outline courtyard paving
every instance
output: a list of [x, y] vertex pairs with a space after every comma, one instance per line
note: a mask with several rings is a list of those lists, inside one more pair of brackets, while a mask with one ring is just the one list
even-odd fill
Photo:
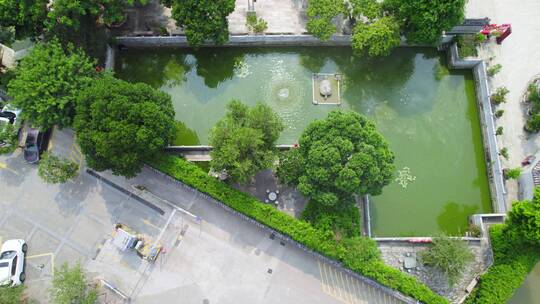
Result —
[[[540, 19], [537, 14], [540, 10], [540, 1], [534, 0], [525, 0], [517, 2], [510, 0], [468, 0], [466, 7], [466, 17], [471, 18], [480, 18], [487, 17], [491, 18], [491, 23], [512, 23], [512, 34], [500, 45], [489, 43], [481, 48], [479, 54], [482, 58], [486, 59], [490, 65], [501, 64], [503, 70], [491, 79], [491, 90], [494, 91], [497, 87], [506, 86], [510, 91], [507, 97], [507, 102], [498, 107], [505, 111], [503, 116], [496, 121], [497, 126], [503, 126], [504, 130], [503, 135], [498, 137], [500, 147], [508, 147], [509, 160], [502, 159], [503, 167], [510, 168], [519, 167], [521, 162], [526, 156], [535, 154], [540, 147], [540, 136], [536, 134], [528, 134], [524, 131], [523, 127], [526, 120], [525, 109], [522, 98], [529, 82], [540, 75], [540, 33]], [[507, 183], [509, 204], [517, 199], [517, 186], [515, 182]]]

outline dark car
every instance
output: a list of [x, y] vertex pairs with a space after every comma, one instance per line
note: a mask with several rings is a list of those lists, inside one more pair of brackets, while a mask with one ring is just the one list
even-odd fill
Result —
[[26, 139], [24, 149], [24, 159], [29, 163], [37, 163], [40, 158], [40, 154], [43, 150], [44, 137], [44, 133], [37, 129], [29, 128]]

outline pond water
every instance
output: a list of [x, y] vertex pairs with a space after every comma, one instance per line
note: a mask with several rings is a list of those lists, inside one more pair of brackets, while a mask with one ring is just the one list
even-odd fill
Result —
[[508, 303], [511, 304], [540, 304], [540, 263], [538, 263], [530, 274], [529, 274], [524, 283], [516, 292], [513, 296]]
[[[433, 49], [399, 48], [389, 57], [369, 61], [353, 57], [349, 48], [339, 47], [296, 48], [203, 48], [197, 51], [187, 49], [165, 50], [123, 50], [117, 59], [116, 73], [119, 77], [132, 82], [144, 82], [171, 94], [178, 119], [187, 126], [186, 143], [208, 144], [208, 132], [216, 121], [224, 114], [227, 102], [234, 98], [251, 105], [262, 101], [274, 109], [285, 122], [286, 127], [279, 140], [283, 144], [294, 144], [303, 130], [312, 120], [325, 117], [330, 110], [338, 109], [358, 111], [370, 117], [385, 136], [396, 156], [396, 180], [385, 188], [382, 195], [373, 198], [372, 211], [373, 233], [378, 236], [423, 235], [444, 232], [457, 235], [466, 229], [468, 215], [479, 212], [490, 212], [490, 199], [478, 115], [475, 103], [474, 83], [470, 72], [448, 71], [440, 54]], [[342, 105], [312, 105], [312, 73], [341, 73], [343, 77], [341, 89]]]

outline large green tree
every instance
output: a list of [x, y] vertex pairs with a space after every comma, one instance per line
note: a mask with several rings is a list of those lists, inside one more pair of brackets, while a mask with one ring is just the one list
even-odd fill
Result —
[[448, 30], [463, 21], [465, 0], [385, 0], [384, 4], [389, 10], [393, 12], [398, 20], [403, 24], [403, 28], [409, 41], [413, 43], [426, 44], [431, 44], [438, 41], [443, 31]]
[[213, 147], [211, 165], [214, 170], [219, 172], [225, 170], [233, 181], [244, 182], [248, 181], [257, 171], [271, 167], [275, 158], [275, 144], [280, 134], [284, 127], [282, 121], [272, 109], [266, 105], [260, 103], [251, 108], [234, 99], [227, 107], [228, 111], [224, 117], [212, 128], [210, 135], [210, 143]]
[[507, 224], [509, 232], [513, 233], [517, 239], [520, 239], [530, 244], [535, 245], [540, 247], [540, 188], [536, 188], [533, 199], [530, 201], [522, 201], [514, 203], [508, 215], [508, 219]]
[[207, 40], [211, 40], [218, 44], [222, 44], [228, 40], [229, 33], [227, 16], [233, 12], [235, 7], [235, 0], [162, 0], [161, 2], [167, 6], [172, 6], [172, 18], [176, 20], [177, 25], [184, 29], [188, 42], [193, 46], [199, 46]]
[[380, 2], [376, 0], [351, 0], [350, 3], [349, 17], [355, 21], [357, 21], [363, 17], [367, 18], [369, 20], [373, 20], [377, 18], [382, 17], [383, 9], [382, 11], [382, 6]]
[[333, 18], [334, 18], [344, 11], [344, 4], [343, 0], [308, 0], [308, 7], [306, 13], [308, 17], [308, 21], [306, 26], [309, 33], [322, 40], [328, 40], [336, 31], [336, 27], [333, 22]]
[[381, 193], [383, 187], [390, 182], [394, 168], [394, 156], [381, 134], [377, 132], [374, 124], [364, 116], [355, 112], [333, 111], [325, 119], [313, 121], [306, 129], [301, 136], [298, 149], [293, 149], [281, 159], [278, 174], [281, 180], [287, 184], [296, 185], [301, 192], [315, 202], [328, 206], [339, 206], [339, 203], [348, 204], [354, 194], [362, 195], [367, 194], [376, 195]]
[[444, 236], [433, 238], [433, 245], [428, 249], [421, 252], [421, 258], [423, 263], [430, 266], [435, 267], [442, 271], [446, 276], [450, 286], [453, 286], [461, 277], [467, 266], [474, 258], [474, 257], [466, 242], [461, 240], [451, 238]]
[[48, 0], [0, 0], [0, 27], [14, 27], [17, 38], [32, 37], [38, 36], [42, 33], [44, 22], [47, 16], [47, 6]]
[[84, 272], [78, 263], [70, 268], [67, 263], [63, 263], [60, 268], [55, 270], [51, 289], [49, 290], [52, 298], [52, 303], [57, 304], [92, 304], [97, 302], [98, 293], [96, 289], [89, 286]]
[[175, 135], [174, 111], [170, 96], [142, 83], [132, 84], [106, 75], [80, 93], [76, 116], [74, 125], [77, 132], [77, 140], [86, 159], [88, 166], [98, 171], [110, 169], [114, 174], [129, 177], [136, 175], [140, 170], [144, 162], [157, 156], [160, 151], [171, 142]]
[[394, 48], [400, 45], [401, 40], [399, 30], [399, 25], [393, 17], [383, 17], [376, 20], [372, 23], [359, 23], [355, 26], [351, 40], [351, 45], [354, 53], [358, 55], [366, 55], [370, 57], [383, 56], [389, 55]]
[[16, 70], [14, 79], [9, 82], [8, 91], [13, 98], [12, 104], [21, 109], [23, 118], [30, 120], [33, 124], [42, 128], [49, 128], [56, 124], [62, 127], [70, 126], [75, 113], [76, 99], [82, 90], [89, 85], [95, 75], [94, 62], [90, 59], [80, 50], [70, 45], [61, 45], [56, 39], [46, 43], [40, 43], [21, 61]]

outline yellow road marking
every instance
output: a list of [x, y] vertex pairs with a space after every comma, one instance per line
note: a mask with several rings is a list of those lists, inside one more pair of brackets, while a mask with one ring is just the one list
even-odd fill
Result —
[[153, 224], [149, 221], [145, 219], [142, 220], [143, 223], [159, 230], [161, 230], [161, 227], [159, 227]]
[[352, 303], [352, 296], [351, 298], [349, 287], [347, 286], [343, 277], [344, 276], [342, 271], [339, 271], [340, 276], [343, 288], [344, 296], [345, 294], [344, 300], [348, 303]]
[[7, 164], [3, 163], [0, 162], [0, 169], [5, 169], [13, 173], [18, 175], [18, 173], [14, 170], [8, 167]]
[[41, 254], [30, 256], [26, 256], [26, 259], [38, 258], [41, 257], [50, 256], [51, 260], [51, 273], [54, 277], [55, 266], [54, 261], [54, 253], [44, 253], [46, 254]]
[[327, 290], [325, 282], [325, 278], [323, 276], [322, 267], [320, 262], [317, 258], [317, 262], [321, 278], [321, 283], [322, 289], [324, 293], [328, 293]]

